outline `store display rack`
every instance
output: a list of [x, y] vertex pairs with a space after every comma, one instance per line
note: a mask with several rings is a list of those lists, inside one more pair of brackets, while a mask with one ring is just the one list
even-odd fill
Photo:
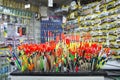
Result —
[[10, 71], [11, 73], [11, 68], [9, 62], [7, 58], [9, 58], [5, 55], [8, 55], [6, 53], [7, 49], [0, 49], [0, 80], [10, 80], [9, 77]]
[[[1, 37], [0, 42], [0, 47], [6, 47], [11, 44], [12, 45], [13, 45], [15, 41], [15, 44], [19, 44], [21, 43], [21, 39], [25, 39], [23, 41], [27, 38], [28, 40], [28, 36], [33, 32], [28, 30], [33, 27], [30, 27], [32, 23], [31, 21], [33, 14], [33, 13], [28, 11], [17, 9], [7, 7], [3, 6], [0, 6], [0, 23], [1, 21], [0, 27], [1, 25], [0, 32], [0, 39]], [[29, 35], [27, 34], [30, 33]]]
[[73, 9], [71, 9], [71, 4], [69, 7], [69, 14], [65, 17], [67, 17], [67, 22], [64, 24], [62, 25], [65, 27], [63, 27], [66, 34], [70, 34], [75, 33], [82, 35], [80, 36], [82, 37], [84, 33], [89, 32], [92, 36], [93, 37], [92, 40], [96, 42], [98, 42], [102, 44], [103, 44], [104, 47], [110, 47], [112, 50], [113, 51], [117, 52], [119, 55], [120, 51], [119, 48], [120, 48], [119, 44], [120, 38], [119, 33], [120, 29], [119, 27], [120, 21], [119, 23], [120, 18], [120, 14], [119, 16], [120, 10], [120, 1], [118, 0], [102, 0], [104, 1], [99, 1], [87, 4], [83, 6], [79, 5], [77, 5], [77, 4], [72, 7], [76, 7]]
[[[17, 9], [12, 7], [0, 5], [0, 80], [11, 80], [9, 76], [10, 76], [10, 73], [16, 69], [16, 66], [11, 66], [10, 62], [11, 63], [13, 59], [12, 57], [11, 59], [11, 55], [9, 53], [8, 46], [11, 45], [12, 45], [14, 49], [14, 53], [17, 45], [18, 46], [22, 41], [23, 43], [32, 42], [30, 37], [27, 36], [29, 35], [26, 35], [30, 32], [31, 33], [33, 32], [28, 30], [33, 27], [30, 27], [32, 23], [31, 20], [33, 16], [33, 12], [32, 12], [25, 10], [21, 9]], [[4, 0], [4, 2], [8, 1], [10, 0]], [[20, 32], [20, 28], [22, 29]], [[29, 41], [27, 41], [28, 39], [29, 38]], [[15, 3], [14, 7], [16, 5]], [[10, 56], [8, 56], [9, 54]]]
[[2, 6], [0, 6], [0, 13], [3, 14], [14, 16], [19, 17], [27, 18], [31, 18], [32, 16], [32, 12], [27, 11], [23, 11], [19, 9], [10, 8]]
[[11, 74], [11, 79], [14, 80], [15, 80], [15, 78], [18, 80], [19, 80], [21, 76], [22, 79], [26, 79], [29, 80], [27, 79], [31, 80], [33, 76], [35, 80], [36, 79], [40, 79], [45, 80], [51, 79], [50, 80], [56, 79], [61, 80], [69, 80], [67, 79], [71, 80], [73, 79], [80, 80], [89, 80], [87, 79], [96, 80], [94, 79], [100, 80], [104, 80], [104, 77], [102, 77], [108, 75], [104, 72], [82, 72], [76, 73], [72, 72], [68, 73], [63, 73], [59, 72], [61, 73], [57, 72], [58, 73], [52, 72], [23, 72], [25, 73], [21, 72], [14, 72], [12, 73]]
[[111, 68], [108, 72], [108, 68], [106, 71], [105, 69], [101, 71], [86, 71], [82, 72], [82, 71], [77, 73], [75, 72], [66, 73], [62, 72], [64, 73], [59, 72], [61, 73], [57, 72], [35, 72], [37, 71], [31, 72], [22, 72], [16, 71], [12, 73], [11, 74], [11, 80], [18, 80], [22, 79], [22, 80], [26, 79], [29, 80], [36, 79], [49, 80], [47, 79], [52, 80], [56, 79], [59, 80], [74, 80], [72, 79], [79, 80], [89, 80], [87, 79], [93, 80], [97, 80], [95, 79], [100, 80], [112, 80], [116, 79], [114, 80], [119, 80], [120, 73], [119, 72], [120, 70], [111, 70]]
[[51, 16], [50, 15], [49, 20], [41, 20], [41, 29], [40, 27], [41, 35], [40, 33], [41, 38], [39, 39], [41, 39], [41, 43], [43, 43], [51, 40], [55, 40], [56, 38], [56, 36], [60, 35], [63, 31], [61, 24], [62, 24], [61, 17], [57, 16]]

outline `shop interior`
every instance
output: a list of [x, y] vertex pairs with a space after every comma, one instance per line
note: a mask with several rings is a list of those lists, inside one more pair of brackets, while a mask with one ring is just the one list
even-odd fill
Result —
[[120, 0], [0, 0], [0, 80], [58, 80], [97, 80], [120, 80]]

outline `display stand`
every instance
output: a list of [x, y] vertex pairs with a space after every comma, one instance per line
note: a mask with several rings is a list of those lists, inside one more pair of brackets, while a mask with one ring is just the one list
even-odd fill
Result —
[[91, 77], [93, 76], [87, 77], [82, 76], [78, 77], [74, 77], [76, 76], [70, 77], [64, 76], [60, 77], [56, 76], [57, 77], [46, 76], [48, 77], [40, 76], [33, 77], [25, 76], [20, 77], [22, 76], [19, 76], [15, 77], [17, 76], [12, 76], [12, 79], [10, 80], [104, 80], [104, 77], [102, 76], [95, 76]]
[[104, 76], [105, 76], [108, 74], [104, 72], [80, 72], [76, 73], [74, 72], [70, 73], [72, 72], [68, 73], [55, 73], [51, 72], [53, 73], [49, 72], [45, 73], [37, 72], [23, 72], [25, 73], [19, 72], [15, 72], [11, 73], [11, 80], [104, 80]]

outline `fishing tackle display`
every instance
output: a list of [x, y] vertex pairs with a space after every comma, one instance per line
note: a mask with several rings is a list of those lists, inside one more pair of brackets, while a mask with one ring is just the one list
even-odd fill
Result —
[[[90, 41], [91, 38], [90, 37], [89, 33], [84, 36], [82, 40], [84, 41], [81, 41], [81, 39], [79, 35], [73, 35], [69, 36], [69, 37], [62, 33], [61, 35], [62, 36], [57, 36], [56, 40], [52, 40], [44, 43], [38, 44], [22, 44], [19, 46], [18, 47], [19, 57], [18, 57], [21, 61], [22, 62], [18, 65], [21, 65], [19, 69], [20, 70], [24, 72], [25, 71], [32, 71], [49, 72], [71, 72], [88, 71], [97, 71], [101, 69], [104, 64], [108, 61], [109, 57], [113, 54], [112, 53], [110, 50], [110, 48], [102, 48], [104, 47], [100, 44], [95, 42]], [[61, 40], [60, 38], [61, 37]]]

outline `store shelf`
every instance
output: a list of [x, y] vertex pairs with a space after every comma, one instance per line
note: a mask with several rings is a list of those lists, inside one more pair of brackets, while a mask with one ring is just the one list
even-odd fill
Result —
[[94, 71], [88, 71], [74, 72], [35, 72], [37, 71], [33, 72], [22, 72], [16, 71], [12, 73], [11, 72], [11, 76], [107, 76], [107, 73], [106, 72]]
[[104, 77], [102, 76], [90, 76], [86, 77], [82, 76], [81, 77], [69, 76], [70, 77], [66, 76], [61, 76], [60, 77], [58, 76], [53, 77], [51, 76], [44, 77], [46, 76], [39, 76], [41, 77], [37, 76], [36, 77], [28, 76], [21, 76], [23, 77], [19, 76], [12, 76], [11, 80], [22, 80], [20, 79], [25, 80], [89, 80], [87, 79], [92, 80], [104, 80]]
[[[25, 79], [30, 80], [34, 79], [49, 80], [47, 79], [52, 80], [89, 80], [87, 79], [92, 80], [112, 80], [107, 78], [108, 76], [109, 78], [112, 77], [119, 77], [120, 75], [120, 74], [116, 74], [110, 71], [102, 71], [104, 70], [98, 72], [98, 71], [93, 72], [95, 71], [89, 72], [91, 71], [77, 72], [79, 73], [74, 72], [66, 73], [62, 73], [56, 72], [58, 73], [52, 72], [53, 73], [49, 72], [16, 72], [18, 71], [11, 73], [11, 80], [22, 80], [20, 79], [24, 80]], [[118, 73], [117, 71], [116, 73]]]

